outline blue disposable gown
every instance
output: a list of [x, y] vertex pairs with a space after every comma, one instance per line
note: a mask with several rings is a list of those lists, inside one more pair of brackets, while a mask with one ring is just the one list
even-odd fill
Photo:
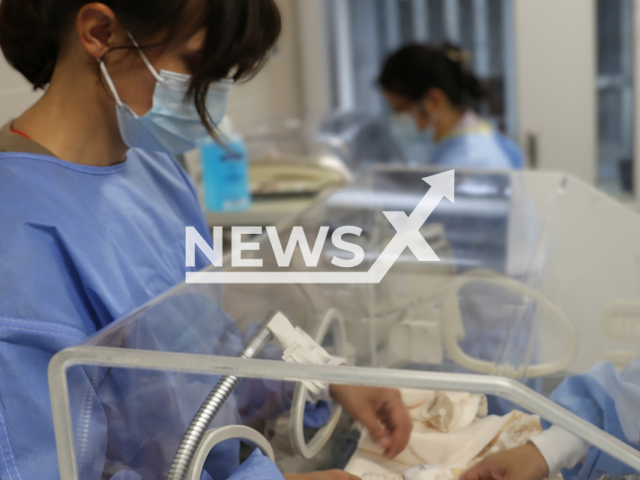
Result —
[[[47, 378], [47, 368], [51, 357], [64, 348], [83, 343], [99, 330], [140, 307], [183, 281], [185, 273], [185, 226], [195, 227], [203, 238], [210, 238], [192, 183], [172, 157], [130, 149], [125, 163], [108, 167], [94, 167], [69, 163], [50, 156], [21, 153], [0, 153], [0, 342], [0, 478], [12, 480], [45, 480], [59, 478]], [[105, 435], [106, 417], [101, 407], [118, 393], [119, 379], [104, 378], [101, 372], [72, 372], [69, 385], [90, 387], [97, 392], [86, 397], [84, 405], [90, 405], [89, 412], [79, 419], [89, 426], [86, 451], [79, 452], [79, 468], [88, 474], [82, 478], [99, 478], [106, 458], [113, 454], [115, 464], [123, 460], [121, 451], [111, 452]], [[191, 399], [177, 424], [183, 433], [188, 418], [197, 411], [198, 394], [212, 387], [208, 378]], [[215, 480], [226, 478], [237, 466], [237, 461], [229, 455], [225, 468], [217, 469]], [[208, 266], [208, 260], [197, 250], [195, 263], [198, 269]], [[207, 298], [205, 309], [216, 309], [216, 303]], [[171, 395], [171, 381], [165, 383], [163, 394]], [[238, 420], [240, 413], [233, 412], [225, 419]], [[116, 438], [124, 432], [110, 431], [109, 436]], [[71, 413], [76, 420], [82, 408]], [[278, 401], [287, 407], [287, 398]], [[134, 411], [139, 406], [127, 404]], [[177, 338], [174, 348], [181, 347]], [[118, 423], [110, 419], [110, 427]]]
[[[577, 415], [635, 448], [640, 450], [640, 358], [636, 358], [625, 370], [619, 373], [612, 363], [599, 363], [587, 374], [568, 378], [553, 392], [551, 399]], [[615, 478], [638, 474], [635, 470], [595, 447], [591, 447], [584, 462], [562, 472], [564, 479], [596, 480], [606, 474]], [[544, 427], [550, 427], [547, 421]]]
[[515, 143], [494, 130], [487, 123], [481, 122], [472, 127], [457, 129], [454, 133], [437, 144], [431, 154], [431, 164], [449, 168], [490, 169], [521, 169], [523, 165], [523, 157]]

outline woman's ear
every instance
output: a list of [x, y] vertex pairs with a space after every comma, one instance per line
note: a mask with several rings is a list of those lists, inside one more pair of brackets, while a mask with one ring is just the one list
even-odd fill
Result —
[[78, 13], [76, 23], [78, 35], [83, 48], [87, 54], [96, 59], [100, 59], [111, 49], [118, 46], [122, 46], [127, 44], [127, 36], [126, 31], [122, 26], [114, 13], [109, 7], [102, 3], [91, 3], [82, 7]]

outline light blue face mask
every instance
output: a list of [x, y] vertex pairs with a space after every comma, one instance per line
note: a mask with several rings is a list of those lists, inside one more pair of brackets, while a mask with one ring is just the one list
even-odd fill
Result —
[[410, 144], [419, 143], [433, 143], [433, 128], [430, 127], [423, 131], [419, 130], [414, 119], [411, 116], [404, 114], [397, 115], [392, 116], [392, 128], [397, 137], [404, 143]]
[[[148, 59], [133, 37], [129, 34], [143, 61], [156, 80], [152, 109], [141, 118], [129, 106], [122, 102], [104, 62], [100, 62], [101, 71], [115, 99], [118, 123], [123, 142], [129, 147], [161, 152], [176, 155], [186, 152], [211, 139], [210, 134], [204, 126], [193, 102], [185, 103], [185, 97], [191, 84], [192, 76], [163, 70], [158, 73]], [[206, 108], [213, 121], [217, 124], [221, 122], [226, 112], [229, 92], [234, 82], [230, 79], [225, 79], [210, 85], [206, 100]]]

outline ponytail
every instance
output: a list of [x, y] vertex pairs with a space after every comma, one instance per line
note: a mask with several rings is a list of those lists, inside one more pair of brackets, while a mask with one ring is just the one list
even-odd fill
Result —
[[471, 60], [471, 56], [469, 52], [451, 44], [445, 44], [441, 50], [445, 57], [452, 63], [451, 70], [454, 76], [456, 76], [459, 80], [461, 96], [466, 96], [468, 101], [472, 101], [482, 100], [486, 94], [484, 89], [479, 79], [470, 71], [469, 66]]
[[0, 46], [9, 64], [25, 76], [35, 89], [44, 87], [50, 82], [59, 53], [60, 23], [57, 17], [53, 0], [1, 0], [0, 5]]
[[413, 44], [404, 47], [389, 57], [385, 62], [378, 82], [383, 89], [393, 93], [411, 98], [416, 101], [420, 101], [431, 88], [438, 88], [445, 93], [452, 104], [460, 108], [469, 108], [474, 106], [481, 100], [485, 98], [485, 91], [480, 81], [468, 68], [470, 57], [469, 53], [455, 46], [447, 44], [440, 48], [435, 48], [428, 45]]

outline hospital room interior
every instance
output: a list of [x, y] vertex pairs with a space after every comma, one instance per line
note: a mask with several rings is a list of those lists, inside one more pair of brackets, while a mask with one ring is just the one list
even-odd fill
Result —
[[570, 480], [634, 479], [640, 475], [640, 165], [640, 0], [4, 0], [0, 2], [0, 317], [0, 480]]

